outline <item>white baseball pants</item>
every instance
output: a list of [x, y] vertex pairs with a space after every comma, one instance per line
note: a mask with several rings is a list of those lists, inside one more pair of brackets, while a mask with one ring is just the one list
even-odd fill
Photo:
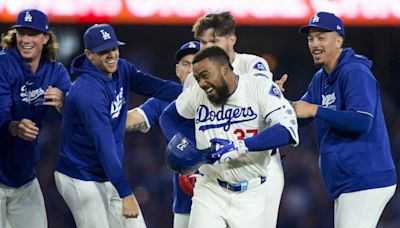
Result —
[[77, 228], [86, 228], [90, 227], [103, 228], [146, 228], [146, 227], [142, 213], [136, 218], [125, 218], [122, 214], [122, 200], [119, 196], [117, 191], [111, 182], [105, 182], [85, 181], [73, 178], [56, 171], [54, 174], [57, 188], [59, 192], [65, 200], [73, 215]]
[[48, 224], [43, 196], [37, 179], [35, 179], [18, 188], [11, 187], [0, 184], [0, 227], [15, 228], [25, 228], [29, 227], [36, 228], [47, 228]]
[[189, 222], [190, 214], [184, 214], [174, 213], [174, 215], [173, 228], [188, 228], [189, 226]]
[[389, 200], [391, 199], [394, 194], [396, 187], [396, 185], [386, 187], [371, 189], [348, 193], [343, 193], [335, 200], [334, 209], [334, 228], [375, 228], [384, 209]]
[[279, 206], [284, 184], [284, 179], [281, 161], [279, 153], [272, 157], [268, 169], [268, 176], [265, 182], [257, 187], [241, 192], [235, 192], [222, 188], [215, 179], [204, 176], [199, 176], [195, 185], [189, 224], [189, 228], [202, 228], [206, 227], [221, 228], [241, 228], [245, 227], [260, 228], [276, 228]]

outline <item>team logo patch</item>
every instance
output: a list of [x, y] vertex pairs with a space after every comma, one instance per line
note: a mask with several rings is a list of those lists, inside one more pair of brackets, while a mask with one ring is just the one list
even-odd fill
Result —
[[111, 108], [111, 117], [114, 118], [118, 118], [120, 114], [120, 112], [124, 104], [126, 103], [123, 92], [123, 87], [121, 87], [120, 90], [119, 94], [116, 96], [115, 101], [112, 101]]
[[333, 93], [325, 95], [322, 95], [322, 106], [329, 108], [333, 108], [331, 106], [336, 100], [335, 92], [333, 92]]
[[267, 69], [265, 65], [260, 61], [256, 63], [253, 67], [253, 69], [261, 71], [267, 71]]
[[275, 96], [279, 98], [281, 98], [281, 93], [279, 89], [276, 85], [273, 84], [271, 87], [270, 92], [269, 90], [269, 95]]
[[44, 92], [45, 92], [42, 88], [38, 88], [33, 90], [28, 89], [28, 87], [26, 86], [28, 85], [29, 86], [33, 84], [34, 83], [28, 82], [27, 84], [22, 86], [20, 89], [20, 93], [21, 101], [25, 102], [29, 104], [39, 105], [43, 105], [42, 104], [44, 100]]

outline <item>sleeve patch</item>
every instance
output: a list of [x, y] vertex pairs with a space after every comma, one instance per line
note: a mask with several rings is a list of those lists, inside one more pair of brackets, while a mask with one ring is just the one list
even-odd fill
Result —
[[273, 84], [270, 89], [269, 94], [270, 95], [278, 97], [280, 100], [281, 96], [281, 93], [278, 87], [274, 84]]
[[260, 71], [267, 71], [267, 69], [265, 65], [260, 61], [256, 63], [253, 67], [253, 69]]

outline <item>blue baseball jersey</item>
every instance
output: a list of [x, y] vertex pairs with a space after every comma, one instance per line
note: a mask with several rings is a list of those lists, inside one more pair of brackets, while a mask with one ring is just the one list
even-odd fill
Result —
[[[173, 180], [173, 202], [172, 211], [175, 213], [186, 214], [190, 213], [191, 205], [192, 204], [191, 197], [182, 191], [179, 185], [179, 181], [178, 174], [174, 173]], [[164, 110], [168, 105], [170, 103], [154, 98], [150, 98], [143, 104], [138, 107], [143, 110], [149, 123], [151, 127], [159, 125], [159, 118]], [[182, 133], [186, 136], [194, 140], [194, 124], [192, 120], [187, 120], [189, 121], [185, 121], [184, 125], [188, 125], [188, 131]], [[180, 129], [185, 129], [184, 127]]]
[[10, 121], [18, 121], [24, 118], [31, 119], [40, 130], [42, 125], [42, 121], [46, 111], [49, 106], [43, 105], [44, 99], [44, 92], [49, 86], [56, 87], [66, 93], [72, 84], [68, 73], [64, 66], [58, 62], [53, 62], [42, 59], [35, 75], [21, 56], [16, 48], [12, 48], [0, 51], [0, 183], [13, 187], [19, 187], [36, 178], [36, 174], [35, 167], [40, 157], [38, 141], [37, 138], [31, 142], [20, 138], [11, 136], [8, 129]]
[[65, 98], [64, 112], [62, 124], [63, 128], [62, 145], [59, 161], [56, 170], [76, 179], [101, 182], [110, 181], [117, 190], [121, 198], [130, 195], [132, 191], [127, 182], [121, 162], [124, 154], [123, 138], [124, 138], [126, 118], [129, 101], [129, 90], [147, 96], [152, 96], [169, 101], [174, 100], [181, 92], [182, 86], [174, 82], [162, 80], [149, 74], [144, 73], [136, 69], [134, 65], [123, 59], [119, 59], [117, 71], [113, 75], [112, 79], [105, 75], [92, 65], [85, 55], [80, 55], [72, 61], [71, 73], [79, 75]]
[[315, 74], [306, 93], [301, 100], [318, 105], [322, 108], [340, 111], [352, 111], [371, 116], [372, 120], [372, 126], [368, 132], [360, 133], [347, 132], [317, 118], [316, 122], [320, 157], [320, 170], [327, 189], [334, 200], [342, 193], [358, 191], [368, 189], [388, 186], [396, 184], [396, 174], [392, 156], [380, 98], [379, 86], [371, 70], [372, 62], [363, 56], [356, 55], [352, 49], [346, 48], [342, 52], [337, 65], [329, 76], [322, 68]]

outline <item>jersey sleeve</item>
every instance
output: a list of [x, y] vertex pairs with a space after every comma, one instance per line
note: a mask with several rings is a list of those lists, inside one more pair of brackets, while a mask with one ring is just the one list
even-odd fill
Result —
[[176, 107], [178, 114], [187, 119], [193, 119], [195, 118], [196, 108], [196, 103], [197, 105], [199, 100], [200, 94], [200, 88], [197, 88], [192, 86], [191, 88], [185, 89], [183, 93], [177, 98], [176, 103]]
[[251, 74], [255, 76], [259, 76], [268, 78], [272, 80], [273, 79], [273, 75], [271, 71], [270, 70], [269, 66], [265, 59], [261, 58], [262, 57], [259, 57], [255, 58], [251, 61], [250, 62], [248, 67], [250, 68], [245, 72]]
[[284, 126], [289, 132], [293, 140], [293, 146], [297, 146], [299, 142], [298, 129], [297, 121], [294, 110], [289, 102], [283, 95], [276, 84], [271, 81], [267, 80], [268, 82], [263, 81], [258, 87], [260, 96], [258, 98], [260, 106], [261, 112], [268, 126], [271, 127], [277, 124]]
[[121, 198], [122, 198], [133, 193], [129, 186], [120, 160], [117, 151], [113, 130], [111, 124], [111, 118], [106, 98], [97, 89], [91, 88], [94, 86], [86, 86], [84, 91], [75, 93], [71, 99], [75, 107], [78, 112], [86, 131], [87, 131], [91, 141], [95, 147], [102, 165], [108, 178], [117, 190]]

